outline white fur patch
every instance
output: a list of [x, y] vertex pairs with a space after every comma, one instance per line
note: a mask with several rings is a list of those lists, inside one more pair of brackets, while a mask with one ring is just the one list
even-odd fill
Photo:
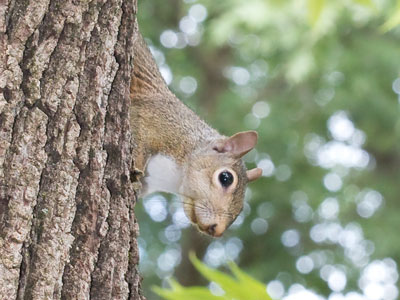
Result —
[[179, 167], [173, 159], [167, 156], [157, 154], [149, 159], [146, 170], [144, 180], [146, 185], [146, 189], [143, 194], [148, 194], [159, 191], [173, 193], [177, 193], [181, 184], [182, 178], [182, 173]]

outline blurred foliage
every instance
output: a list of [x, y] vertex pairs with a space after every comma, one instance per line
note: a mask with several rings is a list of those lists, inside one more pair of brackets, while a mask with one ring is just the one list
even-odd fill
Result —
[[397, 4], [392, 15], [382, 26], [382, 30], [384, 31], [388, 31], [392, 29], [400, 24], [400, 0], [397, 0]]
[[221, 299], [229, 300], [233, 299], [240, 300], [271, 300], [267, 293], [265, 284], [262, 284], [239, 269], [235, 263], [231, 262], [229, 265], [230, 269], [234, 276], [232, 277], [222, 272], [212, 269], [197, 259], [195, 255], [191, 253], [190, 258], [191, 262], [200, 273], [211, 282], [219, 286], [218, 290], [219, 294], [213, 293], [206, 287], [184, 287], [175, 281], [174, 280], [170, 280], [171, 289], [163, 289], [156, 287], [154, 289], [157, 294], [168, 300], [186, 300]]
[[[204, 284], [191, 267], [186, 255], [191, 248], [212, 267], [218, 267], [229, 259], [234, 259], [242, 269], [263, 282], [280, 281], [286, 294], [297, 283], [325, 297], [337, 293], [345, 294], [354, 291], [362, 295], [368, 293], [371, 281], [394, 294], [399, 268], [393, 266], [400, 261], [400, 242], [398, 214], [400, 207], [400, 102], [400, 51], [399, 2], [389, 0], [371, 1], [364, 0], [354, 1], [201, 0], [171, 0], [165, 1], [139, 0], [139, 28], [151, 45], [161, 69], [169, 80], [169, 85], [179, 98], [226, 136], [247, 129], [256, 129], [260, 136], [257, 148], [246, 156], [248, 167], [261, 166], [265, 177], [249, 185], [245, 208], [238, 220], [222, 238], [216, 240], [203, 237], [185, 225], [179, 215], [179, 203], [165, 201], [165, 195], [138, 203], [136, 210], [140, 225], [141, 270], [148, 299], [159, 299], [148, 287], [163, 284], [173, 275], [185, 285]], [[372, 266], [398, 270], [390, 278], [375, 283], [368, 275]], [[157, 210], [164, 212], [163, 217], [152, 218], [151, 202], [158, 202]]]

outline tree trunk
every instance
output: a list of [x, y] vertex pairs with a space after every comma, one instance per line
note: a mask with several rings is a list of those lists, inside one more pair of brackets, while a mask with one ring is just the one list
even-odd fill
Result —
[[136, 239], [138, 228], [134, 213], [135, 198], [134, 180], [131, 176], [132, 150], [129, 115], [129, 90], [134, 52], [133, 47], [138, 34], [135, 0], [0, 0], [0, 299], [144, 299], [140, 291], [140, 277], [137, 270], [138, 250]]

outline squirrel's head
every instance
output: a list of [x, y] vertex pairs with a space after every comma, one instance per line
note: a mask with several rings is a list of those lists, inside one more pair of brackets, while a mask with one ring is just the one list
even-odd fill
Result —
[[256, 145], [258, 136], [255, 131], [248, 131], [244, 132], [240, 132], [228, 138], [223, 138], [219, 140], [208, 143], [201, 149], [192, 154], [188, 161], [179, 194], [183, 195], [183, 202], [184, 210], [191, 222], [197, 225], [200, 231], [215, 237], [221, 236], [222, 234], [236, 218], [242, 210], [245, 191], [247, 183], [256, 179], [261, 176], [262, 171], [258, 168], [247, 170], [244, 163], [241, 158]]

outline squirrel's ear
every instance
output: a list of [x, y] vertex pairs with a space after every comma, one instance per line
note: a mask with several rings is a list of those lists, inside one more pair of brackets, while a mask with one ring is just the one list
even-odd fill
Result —
[[235, 157], [240, 158], [254, 148], [257, 142], [258, 136], [257, 131], [246, 131], [237, 133], [225, 140], [219, 142], [213, 149], [221, 153], [229, 152]]
[[246, 171], [246, 173], [248, 181], [253, 181], [259, 178], [262, 174], [262, 169], [258, 168], [256, 168]]

